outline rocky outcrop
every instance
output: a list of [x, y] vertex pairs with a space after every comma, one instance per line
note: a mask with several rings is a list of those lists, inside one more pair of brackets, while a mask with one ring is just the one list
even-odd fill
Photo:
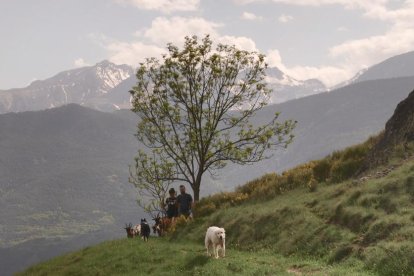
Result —
[[370, 168], [386, 162], [396, 149], [398, 147], [403, 150], [408, 152], [409, 148], [409, 143], [414, 141], [414, 92], [413, 90], [406, 99], [399, 103], [393, 115], [386, 124], [385, 130], [381, 136], [378, 143], [374, 147], [368, 156], [366, 163], [366, 168]]

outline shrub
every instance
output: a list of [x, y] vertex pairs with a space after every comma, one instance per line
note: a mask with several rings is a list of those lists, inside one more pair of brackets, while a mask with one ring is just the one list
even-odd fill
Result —
[[177, 228], [182, 227], [188, 224], [191, 220], [191, 218], [187, 218], [183, 215], [180, 216], [175, 219], [175, 227]]
[[222, 208], [239, 205], [248, 199], [249, 197], [247, 193], [237, 192], [224, 192], [209, 196], [202, 199], [196, 204], [194, 212], [196, 217], [201, 217], [206, 216], [212, 213], [217, 209]]
[[349, 160], [341, 160], [333, 163], [331, 170], [331, 181], [335, 183], [338, 183], [348, 179], [352, 177], [358, 172], [361, 167], [363, 163], [363, 159], [351, 159]]
[[312, 192], [316, 191], [318, 182], [315, 180], [316, 179], [312, 177], [310, 181], [307, 184], [307, 186], [310, 192]]
[[316, 163], [313, 169], [313, 175], [316, 181], [317, 180], [319, 182], [324, 182], [328, 180], [330, 176], [331, 166], [332, 165], [330, 161], [326, 158], [316, 162]]

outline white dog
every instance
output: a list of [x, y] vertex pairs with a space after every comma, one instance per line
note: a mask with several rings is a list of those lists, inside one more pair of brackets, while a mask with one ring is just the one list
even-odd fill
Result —
[[215, 258], [219, 258], [219, 249], [221, 249], [221, 256], [225, 258], [225, 229], [214, 226], [208, 228], [206, 233], [205, 240], [205, 246], [207, 250], [207, 255], [210, 256], [209, 248], [212, 247], [213, 249], [213, 254]]

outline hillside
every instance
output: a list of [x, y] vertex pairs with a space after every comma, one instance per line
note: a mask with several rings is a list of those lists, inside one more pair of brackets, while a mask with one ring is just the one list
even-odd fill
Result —
[[292, 119], [299, 121], [294, 132], [295, 138], [292, 144], [285, 150], [280, 150], [271, 159], [249, 166], [247, 170], [240, 166], [228, 166], [217, 184], [219, 189], [229, 190], [237, 185], [241, 185], [253, 178], [259, 177], [264, 174], [276, 171], [281, 172], [308, 161], [321, 158], [336, 150], [340, 150], [355, 144], [361, 143], [369, 137], [378, 133], [383, 129], [386, 122], [392, 115], [397, 104], [408, 96], [414, 85], [414, 77], [368, 81], [355, 84], [333, 91], [303, 98], [276, 105], [268, 106], [254, 118], [254, 122], [264, 122], [276, 112], [280, 112], [281, 120]]
[[[414, 229], [414, 139], [407, 137], [405, 153], [394, 152], [382, 166], [373, 167], [362, 176], [357, 176], [367, 157], [371, 155], [383, 141], [383, 134], [368, 140], [364, 143], [330, 155], [323, 159], [303, 164], [282, 174], [269, 174], [237, 188], [234, 192], [217, 194], [203, 199], [198, 203], [195, 211], [196, 219], [192, 222], [179, 225], [177, 231], [167, 238], [154, 240], [145, 245], [141, 240], [122, 240], [109, 242], [55, 259], [31, 268], [21, 275], [42, 275], [50, 273], [68, 274], [125, 274], [150, 273], [176, 275], [190, 275], [199, 274], [224, 275], [232, 272], [241, 275], [261, 274], [294, 275], [310, 274], [323, 275], [413, 275]], [[226, 228], [226, 245], [228, 249], [226, 257], [219, 261], [204, 257], [203, 240], [206, 227], [216, 225]], [[384, 134], [394, 127], [394, 117], [387, 124]], [[397, 108], [395, 115], [411, 100], [411, 96]], [[401, 118], [400, 127], [411, 121], [411, 117]], [[138, 265], [136, 259], [142, 260]]]
[[406, 53], [394, 56], [371, 67], [361, 73], [353, 82], [361, 82], [369, 80], [386, 79], [399, 78], [404, 77], [413, 76], [412, 69], [414, 66], [414, 50]]
[[28, 265], [72, 250], [110, 238], [123, 236], [123, 226], [125, 222], [138, 222], [142, 214], [135, 204], [135, 191], [128, 182], [128, 167], [137, 149], [137, 144], [133, 135], [136, 118], [101, 112], [74, 105], [68, 105], [63, 107], [44, 111], [4, 114], [0, 116], [0, 219], [0, 266], [13, 270], [23, 268]]
[[[237, 199], [236, 194], [218, 194], [201, 202], [201, 208], [213, 204], [221, 204], [217, 210], [204, 215], [200, 214], [196, 221], [180, 228], [172, 237], [162, 238], [154, 238], [147, 244], [138, 239], [132, 240], [124, 239], [108, 242], [60, 257], [33, 267], [20, 275], [43, 275], [57, 273], [61, 275], [90, 274], [133, 275], [147, 273], [159, 275], [225, 275], [234, 273], [240, 275], [317, 275], [410, 275], [414, 273], [412, 263], [414, 244], [412, 243], [414, 230], [412, 214], [414, 210], [413, 198], [414, 160], [408, 160], [387, 175], [363, 180], [348, 180], [338, 183], [319, 183], [316, 190], [312, 192], [306, 187], [300, 186], [273, 196], [255, 197], [250, 194], [242, 199]], [[211, 225], [218, 225], [226, 228], [226, 258], [217, 260], [206, 258], [203, 246], [203, 239], [206, 228]], [[269, 175], [254, 182], [255, 186], [272, 186]], [[263, 195], [267, 192], [259, 189], [254, 191]], [[248, 189], [249, 184], [237, 190]]]
[[353, 84], [361, 82], [384, 79], [391, 79], [407, 77], [413, 76], [412, 68], [414, 67], [414, 50], [406, 53], [394, 56], [383, 61], [368, 68], [365, 68], [359, 71], [354, 77], [339, 84], [338, 84], [331, 88], [333, 90]]

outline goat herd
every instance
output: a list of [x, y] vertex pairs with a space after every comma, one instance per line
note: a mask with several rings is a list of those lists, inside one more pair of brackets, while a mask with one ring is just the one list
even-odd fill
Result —
[[[225, 257], [225, 232], [224, 228], [220, 228], [215, 226], [210, 226], [207, 230], [205, 237], [205, 247], [207, 251], [207, 255], [217, 258], [221, 257]], [[132, 226], [132, 223], [126, 224], [125, 229], [127, 233], [127, 238], [141, 237], [144, 241], [148, 241], [151, 232], [150, 227], [146, 219], [141, 219], [141, 223], [134, 226]], [[173, 222], [172, 220], [166, 217], [162, 217], [157, 216], [157, 217], [153, 219], [155, 223], [152, 227], [154, 234], [158, 234], [158, 236], [162, 236], [167, 230]], [[212, 252], [209, 250], [212, 249]]]
[[[144, 218], [145, 219], [141, 219], [141, 223], [136, 225], [132, 226], [132, 223], [126, 224], [124, 229], [125, 229], [127, 233], [127, 237], [130, 238], [141, 237], [144, 241], [148, 241], [149, 235], [150, 237], [150, 231], [151, 233], [150, 227], [146, 219]], [[156, 223], [152, 226], [153, 232], [153, 233], [159, 235], [157, 236], [162, 236], [166, 231], [171, 224], [171, 219], [164, 217], [162, 218], [158, 216], [157, 217], [153, 219]]]

